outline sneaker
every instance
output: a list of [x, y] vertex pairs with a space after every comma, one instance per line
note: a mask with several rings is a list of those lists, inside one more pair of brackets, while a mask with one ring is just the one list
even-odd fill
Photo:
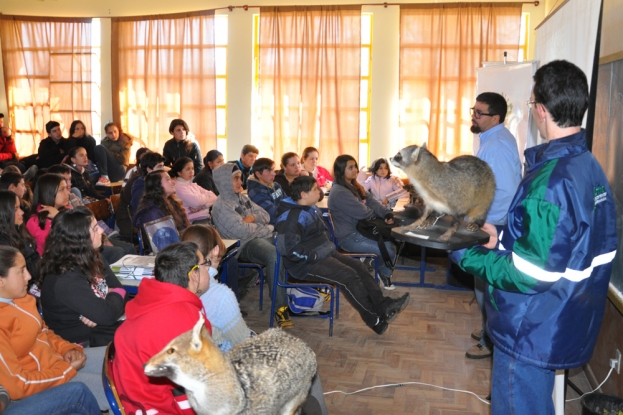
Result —
[[482, 337], [482, 329], [476, 329], [478, 330], [474, 330], [471, 334], [471, 338], [472, 338], [477, 341], [480, 341]]
[[480, 345], [482, 344], [477, 344], [468, 349], [468, 350], [465, 354], [467, 358], [472, 359], [482, 359], [491, 357], [493, 353], [492, 350], [488, 349], [487, 347]]
[[383, 284], [383, 288], [386, 290], [390, 291], [395, 290], [396, 286], [393, 285], [391, 281], [391, 276], [389, 277], [385, 277], [381, 276], [380, 278]]
[[106, 177], [102, 176], [102, 178], [101, 176], [96, 184], [96, 186], [103, 186], [107, 185], [111, 183], [109, 179]]
[[331, 296], [330, 292], [328, 288], [318, 288], [317, 291], [324, 297], [324, 301], [326, 302], [330, 301], [331, 297]]
[[385, 311], [385, 316], [384, 320], [388, 323], [390, 323], [396, 318], [399, 313], [405, 309], [409, 302], [409, 293], [407, 293], [402, 296], [396, 299], [392, 299], [391, 302]]
[[277, 323], [279, 328], [290, 328], [294, 326], [294, 324], [290, 317], [289, 310], [288, 306], [283, 306], [278, 309], [275, 313], [274, 318]]
[[373, 331], [379, 335], [381, 335], [386, 331], [388, 327], [388, 323], [386, 321], [381, 319], [376, 325], [372, 327]]

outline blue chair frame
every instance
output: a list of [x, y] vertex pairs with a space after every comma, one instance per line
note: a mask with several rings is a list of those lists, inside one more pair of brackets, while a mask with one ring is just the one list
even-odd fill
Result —
[[259, 284], [259, 289], [260, 293], [259, 298], [259, 311], [262, 311], [263, 305], [263, 293], [265, 278], [264, 269], [262, 265], [255, 263], [245, 262], [241, 262], [239, 259], [238, 266], [239, 268], [252, 269], [257, 269], [259, 276], [260, 281]]
[[112, 365], [115, 355], [115, 350], [114, 343], [112, 342], [108, 344], [105, 353], [102, 371], [102, 380], [103, 386], [112, 414], [117, 415], [125, 415], [125, 412], [121, 403], [114, 381], [112, 373]]
[[[329, 318], [329, 337], [332, 337], [333, 333], [334, 312], [335, 310], [335, 319], [339, 318], [339, 286], [332, 287], [332, 285], [321, 283], [288, 283], [288, 273], [285, 269], [285, 282], [281, 283], [279, 280], [279, 272], [281, 264], [281, 256], [278, 249], [276, 249], [276, 262], [275, 271], [273, 277], [273, 292], [271, 305], [270, 320], [269, 326], [272, 328], [274, 324], [275, 302], [277, 291], [277, 287], [289, 288], [306, 287], [319, 289], [318, 288], [328, 289], [330, 296], [330, 310], [328, 314], [322, 314], [305, 317], [324, 318]], [[273, 242], [276, 248], [277, 248], [277, 234], [275, 234], [273, 238]]]

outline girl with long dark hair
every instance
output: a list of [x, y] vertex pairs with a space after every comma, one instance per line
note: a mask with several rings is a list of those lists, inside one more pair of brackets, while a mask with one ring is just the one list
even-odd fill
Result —
[[91, 181], [89, 173], [87, 169], [89, 162], [87, 151], [81, 147], [75, 147], [69, 150], [68, 155], [69, 159], [67, 163], [71, 170], [71, 178], [72, 188], [75, 188], [79, 190], [83, 200], [83, 203], [89, 203], [89, 198], [99, 200], [106, 198], [96, 190]]
[[206, 155], [203, 160], [204, 164], [204, 168], [195, 176], [194, 182], [203, 188], [212, 192], [218, 196], [219, 192], [213, 179], [212, 171], [224, 163], [224, 158], [221, 152], [217, 150], [210, 150]]
[[113, 340], [114, 333], [124, 312], [126, 294], [121, 284], [108, 265], [101, 258], [99, 249], [102, 243], [102, 232], [91, 212], [84, 206], [60, 212], [55, 218], [45, 246], [45, 253], [42, 259], [41, 273], [43, 277], [41, 289], [41, 300], [46, 322], [57, 334], [69, 341], [79, 343], [87, 343], [93, 346], [104, 346]]
[[[96, 163], [95, 150], [96, 142], [95, 138], [90, 135], [86, 132], [86, 127], [84, 123], [80, 120], [74, 120], [71, 124], [69, 131], [69, 136], [75, 139], [76, 143], [76, 146], [84, 148], [86, 150], [88, 158], [92, 163]], [[86, 169], [90, 172], [91, 168]]]
[[179, 157], [189, 157], [193, 162], [195, 175], [202, 171], [203, 165], [200, 147], [196, 140], [190, 135], [190, 130], [188, 125], [183, 119], [173, 119], [170, 124], [169, 128], [169, 132], [173, 137], [164, 144], [163, 151], [163, 155], [165, 159], [165, 166], [171, 166]]
[[[335, 235], [341, 248], [350, 252], [368, 252], [375, 253], [381, 258], [381, 253], [376, 241], [367, 238], [359, 233], [356, 229], [357, 221], [364, 219], [370, 219], [376, 216], [384, 219], [386, 223], [393, 224], [393, 214], [390, 209], [384, 206], [373, 197], [367, 197], [364, 187], [356, 181], [359, 170], [356, 160], [351, 155], [341, 155], [336, 158], [333, 168], [335, 180], [329, 195], [328, 206], [335, 228]], [[391, 283], [392, 270], [386, 267], [383, 261], [379, 261], [379, 272], [385, 289], [392, 290], [396, 287]], [[386, 241], [385, 244], [391, 257], [395, 257], [396, 247], [392, 242]]]
[[190, 224], [183, 206], [179, 199], [175, 195], [175, 183], [167, 173], [163, 171], [152, 171], [145, 176], [145, 190], [133, 219], [133, 223], [135, 227], [141, 228], [143, 224], [170, 215], [173, 217], [178, 232], [183, 232]]

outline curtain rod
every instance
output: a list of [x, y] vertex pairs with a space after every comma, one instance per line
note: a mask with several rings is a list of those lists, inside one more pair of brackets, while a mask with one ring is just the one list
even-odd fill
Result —
[[[362, 3], [361, 6], [382, 6], [386, 8], [390, 6], [410, 5], [414, 3], [389, 3], [385, 2], [383, 3]], [[214, 10], [221, 10], [228, 9], [230, 12], [237, 8], [240, 8], [246, 11], [251, 7], [256, 8], [262, 6], [250, 6], [246, 5], [240, 6], [235, 6], [232, 5], [213, 9]], [[539, 6], [540, 2], [538, 1], [526, 1], [518, 3], [525, 4], [531, 4], [535, 6], [535, 7]], [[436, 3], [439, 4], [444, 4], [442, 3]]]

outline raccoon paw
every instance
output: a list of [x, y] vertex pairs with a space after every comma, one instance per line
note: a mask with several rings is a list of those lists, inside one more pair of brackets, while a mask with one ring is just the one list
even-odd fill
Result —
[[472, 222], [467, 224], [466, 229], [471, 232], [475, 232], [479, 230], [480, 230], [481, 226], [479, 224]]

